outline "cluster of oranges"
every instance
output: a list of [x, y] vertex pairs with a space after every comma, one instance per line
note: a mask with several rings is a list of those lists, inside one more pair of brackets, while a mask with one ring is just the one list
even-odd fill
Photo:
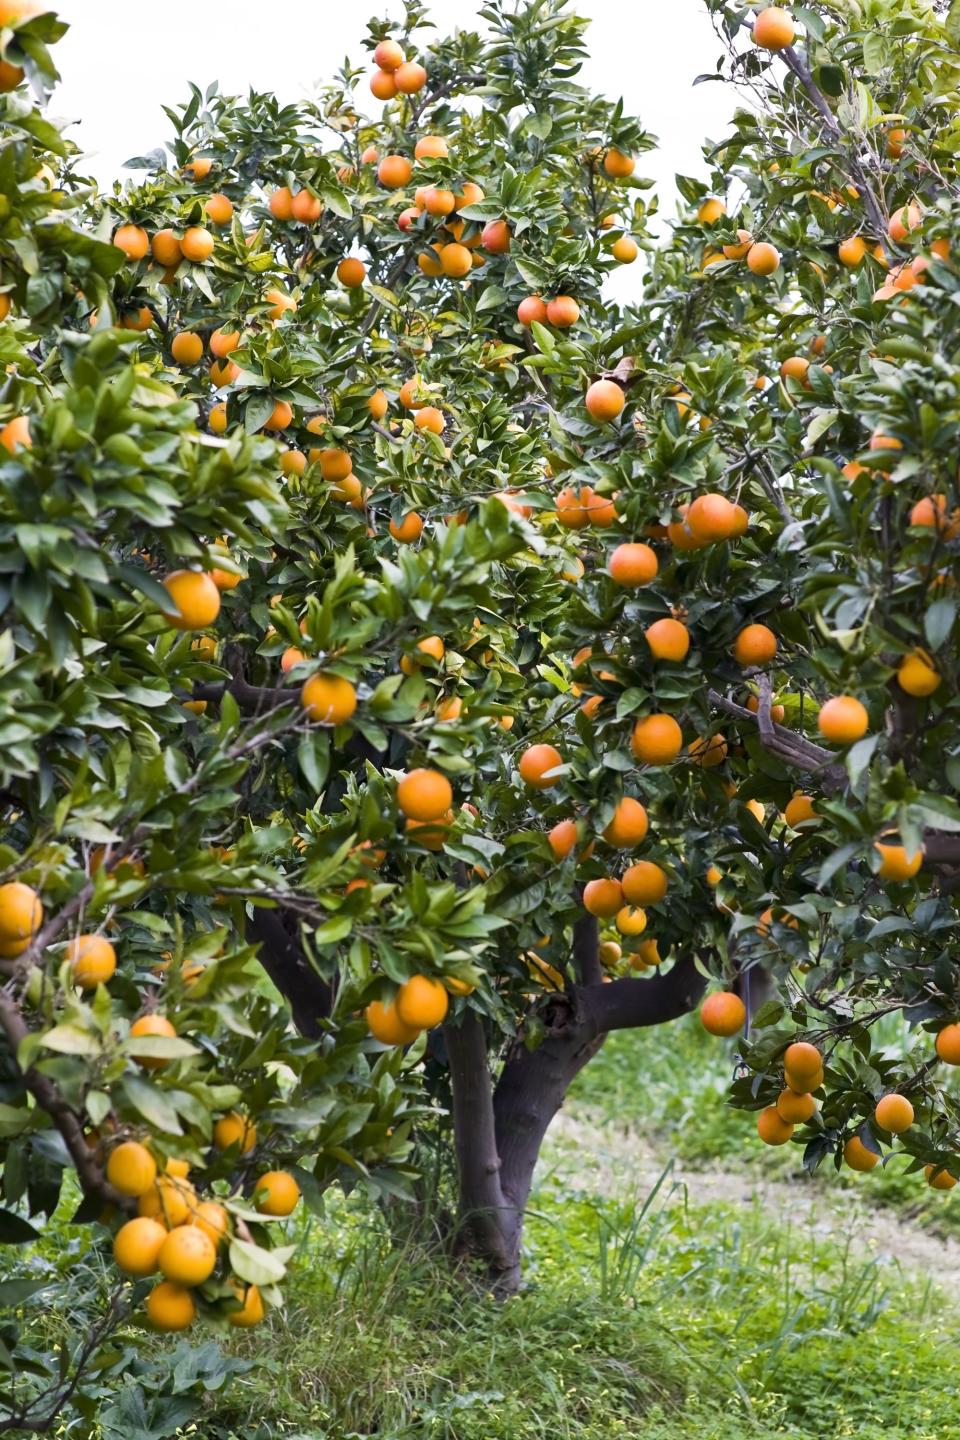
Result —
[[407, 59], [404, 51], [398, 43], [390, 39], [384, 39], [377, 44], [373, 57], [377, 68], [370, 80], [370, 91], [380, 101], [389, 101], [399, 94], [412, 95], [420, 91], [427, 82], [427, 72], [423, 65]]

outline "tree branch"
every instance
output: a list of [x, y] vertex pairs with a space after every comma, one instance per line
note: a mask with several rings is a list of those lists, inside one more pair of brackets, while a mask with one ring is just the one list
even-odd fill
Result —
[[494, 1117], [493, 1094], [488, 1062], [486, 1038], [479, 1015], [468, 1009], [458, 1023], [448, 1022], [443, 1028], [450, 1068], [454, 1141], [459, 1181], [461, 1239], [484, 1256], [493, 1271], [505, 1274], [512, 1271], [517, 1263], [503, 1229], [508, 1207], [501, 1184], [500, 1161]]
[[572, 953], [575, 974], [580, 985], [600, 984], [603, 979], [603, 970], [599, 957], [599, 924], [597, 918], [586, 912], [579, 917], [574, 926]]
[[258, 960], [276, 987], [290, 1004], [293, 1021], [301, 1035], [315, 1039], [323, 1033], [323, 1026], [318, 1022], [332, 1013], [333, 989], [314, 969], [297, 936], [290, 933], [280, 911], [256, 907], [247, 922], [248, 937], [259, 946]]
[[577, 1001], [582, 1013], [586, 1030], [593, 1035], [600, 1035], [614, 1030], [655, 1026], [678, 1018], [696, 1007], [705, 991], [707, 982], [690, 955], [677, 960], [670, 970], [647, 979], [626, 978], [584, 988], [577, 992]]

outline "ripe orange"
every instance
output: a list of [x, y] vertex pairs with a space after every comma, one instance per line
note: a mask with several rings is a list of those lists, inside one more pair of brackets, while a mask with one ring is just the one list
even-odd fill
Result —
[[631, 737], [631, 749], [635, 759], [642, 764], [658, 765], [670, 763], [678, 757], [683, 746], [682, 732], [678, 723], [672, 716], [665, 714], [651, 714], [636, 722]]
[[742, 629], [737, 636], [734, 645], [734, 658], [742, 667], [756, 667], [770, 664], [777, 654], [777, 639], [773, 631], [763, 624], [750, 624]]
[[170, 1229], [187, 1222], [195, 1191], [190, 1182], [170, 1175], [159, 1175], [154, 1185], [138, 1198], [137, 1211], [139, 1216], [157, 1220]]
[[690, 635], [686, 626], [680, 621], [670, 618], [664, 618], [651, 624], [643, 633], [654, 659], [681, 662], [686, 656], [690, 647]]
[[443, 1022], [449, 1007], [449, 992], [440, 980], [424, 975], [416, 975], [401, 985], [397, 993], [396, 1006], [398, 1017], [404, 1025], [416, 1030], [435, 1028]]
[[768, 1145], [777, 1146], [788, 1143], [793, 1134], [794, 1128], [793, 1124], [785, 1122], [781, 1117], [776, 1105], [770, 1105], [758, 1113], [756, 1125], [759, 1138]]
[[780, 1094], [776, 1102], [776, 1109], [781, 1118], [785, 1123], [793, 1125], [804, 1123], [816, 1113], [817, 1103], [811, 1094], [798, 1094], [786, 1087]]
[[557, 521], [564, 528], [579, 530], [590, 524], [590, 516], [584, 505], [584, 489], [578, 494], [568, 488], [560, 490], [556, 498], [557, 514]]
[[73, 981], [84, 989], [94, 989], [101, 983], [108, 983], [115, 972], [117, 961], [114, 946], [104, 936], [96, 934], [85, 934], [74, 938], [67, 946], [66, 957], [70, 963]]
[[723, 763], [727, 756], [727, 744], [723, 736], [718, 733], [708, 737], [697, 736], [689, 745], [689, 755], [701, 768], [713, 768]]
[[168, 1235], [166, 1227], [151, 1217], [137, 1217], [125, 1223], [116, 1234], [113, 1245], [114, 1260], [120, 1270], [127, 1274], [142, 1277], [155, 1273], [158, 1267], [159, 1252]]
[[891, 216], [888, 223], [888, 234], [895, 243], [902, 244], [908, 239], [909, 233], [920, 225], [922, 220], [922, 213], [919, 206], [915, 203], [911, 202], [900, 209]]
[[488, 222], [484, 227], [481, 234], [481, 245], [488, 253], [497, 254], [506, 253], [510, 248], [510, 232], [506, 220], [499, 219]]
[[226, 402], [220, 402], [212, 407], [209, 413], [208, 420], [209, 428], [213, 434], [221, 435], [226, 432], [228, 421]]
[[438, 822], [451, 807], [453, 799], [452, 788], [448, 779], [438, 771], [426, 768], [419, 768], [404, 774], [398, 782], [396, 793], [398, 806], [406, 818], [421, 822]]
[[287, 475], [302, 476], [306, 470], [307, 458], [303, 452], [295, 448], [290, 448], [283, 453], [280, 458], [280, 467], [283, 474]]
[[518, 766], [520, 776], [526, 784], [535, 789], [547, 789], [559, 782], [560, 777], [550, 774], [564, 763], [561, 755], [557, 749], [551, 745], [540, 743], [529, 747], [521, 754]]
[[792, 356], [784, 360], [780, 368], [780, 374], [782, 378], [795, 380], [800, 383], [806, 382], [811, 363], [806, 357], [798, 356]]
[[231, 1111], [220, 1117], [214, 1125], [213, 1134], [213, 1145], [220, 1150], [226, 1150], [235, 1145], [239, 1146], [239, 1153], [246, 1154], [253, 1150], [257, 1141], [257, 1133], [256, 1128], [249, 1118], [235, 1111]]
[[613, 877], [590, 880], [584, 887], [583, 898], [584, 906], [590, 914], [602, 918], [612, 918], [623, 908], [623, 892], [620, 882]]
[[413, 94], [419, 92], [425, 84], [427, 79], [427, 71], [421, 64], [408, 61], [401, 65], [393, 72], [397, 90], [404, 94]]
[[343, 481], [352, 471], [352, 460], [348, 451], [338, 448], [328, 448], [320, 450], [317, 456], [321, 473], [324, 479], [331, 482]]
[[[628, 796], [623, 798], [618, 802], [611, 819], [604, 830], [603, 835], [608, 844], [617, 848], [628, 849], [633, 848], [643, 840], [648, 832], [648, 818], [646, 810], [642, 804], [634, 798]], [[628, 894], [627, 898], [632, 901], [633, 897]]]
[[608, 966], [616, 965], [622, 958], [622, 948], [619, 943], [612, 941], [604, 941], [600, 943], [598, 950], [598, 957], [603, 965]]
[[825, 739], [840, 744], [850, 744], [862, 738], [867, 732], [869, 725], [869, 716], [867, 710], [859, 700], [849, 695], [834, 696], [821, 707], [818, 717], [818, 728]]
[[310, 225], [315, 224], [320, 218], [323, 208], [322, 201], [308, 189], [304, 188], [295, 193], [292, 198], [291, 205], [292, 218], [300, 223]]
[[181, 242], [182, 251], [184, 257], [194, 263], [204, 263], [213, 253], [215, 243], [212, 233], [203, 227], [191, 227], [185, 232]]
[[0, 886], [0, 957], [14, 957], [27, 949], [43, 922], [43, 908], [37, 892], [31, 887], [20, 881], [9, 881]]
[[692, 536], [700, 544], [707, 544], [726, 539], [735, 534], [737, 529], [737, 507], [724, 496], [714, 491], [696, 497], [688, 507], [684, 516], [684, 523]]
[[854, 1135], [847, 1140], [843, 1148], [843, 1157], [846, 1164], [853, 1170], [864, 1173], [871, 1171], [878, 1164], [880, 1159], [879, 1155], [867, 1148], [858, 1136]]
[[154, 1157], [144, 1145], [136, 1141], [124, 1141], [111, 1151], [107, 1161], [106, 1174], [108, 1181], [121, 1194], [132, 1197], [141, 1196], [153, 1186], [157, 1175], [157, 1166]]
[[801, 1041], [790, 1044], [785, 1051], [783, 1058], [784, 1067], [793, 1077], [803, 1080], [809, 1079], [816, 1075], [822, 1064], [822, 1056], [817, 1047], [808, 1042]]
[[712, 1035], [727, 1038], [733, 1036], [741, 1030], [746, 1020], [746, 1008], [739, 996], [729, 991], [719, 991], [711, 994], [704, 1001], [700, 1010], [700, 1020], [705, 1029]]
[[722, 246], [722, 252], [725, 259], [738, 261], [745, 258], [754, 242], [754, 238], [750, 232], [744, 229], [738, 229], [738, 243]]
[[367, 400], [367, 407], [371, 416], [374, 421], [380, 421], [386, 416], [388, 409], [388, 398], [385, 392], [378, 387]]
[[647, 925], [647, 917], [645, 911], [640, 907], [632, 907], [628, 905], [620, 908], [616, 913], [615, 922], [618, 931], [625, 936], [634, 937], [643, 933]]
[[175, 361], [180, 364], [191, 365], [197, 364], [203, 357], [203, 341], [201, 336], [191, 331], [182, 331], [175, 334], [171, 342], [171, 353]]
[[366, 1008], [364, 1013], [370, 1033], [381, 1043], [389, 1045], [406, 1045], [416, 1039], [420, 1028], [406, 1025], [399, 1017], [394, 1004], [389, 1004], [374, 999]]
[[569, 328], [575, 325], [580, 316], [580, 308], [576, 300], [569, 296], [559, 295], [547, 302], [547, 321], [558, 328]]
[[908, 855], [904, 845], [876, 842], [874, 847], [881, 857], [881, 863], [878, 873], [880, 878], [897, 882], [903, 882], [913, 878], [919, 871], [923, 862], [923, 847]]
[[268, 418], [264, 423], [264, 429], [268, 431], [282, 431], [289, 427], [293, 418], [293, 411], [291, 405], [285, 400], [280, 399], [275, 402], [273, 410]]
[[224, 359], [241, 346], [241, 336], [239, 330], [227, 330], [221, 326], [212, 332], [209, 339], [209, 346], [212, 353], [220, 359]]
[[946, 1063], [952, 1065], [960, 1065], [960, 1023], [955, 1022], [945, 1025], [937, 1034], [935, 1044], [937, 1056]]
[[387, 101], [395, 97], [397, 93], [397, 88], [393, 73], [382, 69], [376, 69], [370, 78], [369, 87], [372, 94], [381, 101]]
[[620, 878], [625, 899], [632, 905], [649, 906], [661, 902], [667, 894], [668, 886], [668, 877], [659, 865], [651, 861], [639, 861], [628, 867]]
[[447, 158], [449, 151], [447, 141], [441, 136], [428, 134], [420, 137], [416, 143], [414, 151], [414, 158], [418, 160], [438, 158]]
[[149, 238], [144, 228], [131, 224], [125, 224], [118, 227], [113, 236], [113, 244], [122, 250], [129, 260], [136, 262], [144, 258], [149, 250]]
[[725, 203], [717, 197], [710, 197], [703, 201], [697, 210], [697, 219], [700, 224], [709, 225], [715, 224], [717, 220], [725, 216], [727, 212]]
[[601, 379], [592, 383], [586, 392], [585, 406], [592, 419], [599, 424], [610, 423], [620, 415], [625, 405], [625, 396], [621, 386], [610, 380]]
[[624, 588], [637, 588], [652, 582], [658, 572], [658, 563], [656, 555], [652, 548], [643, 542], [628, 542], [617, 546], [610, 556], [608, 563], [608, 572], [615, 583]]
[[176, 1228], [168, 1234], [160, 1250], [158, 1259], [159, 1267], [164, 1276], [173, 1283], [189, 1287], [201, 1284], [208, 1278], [215, 1268], [217, 1256], [216, 1246], [207, 1233], [198, 1226], [185, 1225]]
[[636, 163], [633, 156], [625, 153], [614, 147], [610, 147], [605, 154], [603, 163], [606, 173], [611, 177], [617, 179], [627, 178], [633, 173]]
[[812, 798], [796, 791], [786, 806], [784, 812], [784, 817], [788, 825], [794, 828], [818, 818], [815, 811]]
[[20, 447], [28, 449], [32, 448], [32, 439], [29, 420], [27, 416], [22, 415], [12, 418], [0, 431], [0, 443], [11, 455]]
[[261, 1213], [277, 1217], [285, 1217], [292, 1213], [300, 1198], [300, 1188], [293, 1176], [282, 1170], [273, 1170], [262, 1175], [255, 1181], [255, 1208]]
[[882, 1097], [875, 1107], [874, 1118], [879, 1127], [893, 1134], [900, 1134], [908, 1130], [913, 1123], [915, 1116], [914, 1107], [906, 1096], [894, 1093], [890, 1093]]
[[949, 1190], [957, 1184], [957, 1179], [945, 1169], [929, 1164], [924, 1167], [925, 1177], [929, 1186], [938, 1190]]
[[566, 819], [557, 823], [548, 833], [547, 838], [556, 860], [563, 860], [574, 848], [578, 839], [578, 832], [576, 822], [571, 819]]
[[271, 213], [275, 218], [284, 222], [288, 222], [293, 219], [292, 205], [293, 195], [288, 186], [282, 186], [275, 189], [271, 194], [268, 204]]
[[238, 1302], [242, 1302], [239, 1309], [231, 1310], [227, 1316], [228, 1323], [241, 1328], [251, 1328], [263, 1320], [265, 1311], [262, 1298], [256, 1285], [247, 1285], [235, 1279], [233, 1286], [235, 1297]]
[[405, 61], [405, 53], [399, 44], [395, 41], [388, 39], [379, 42], [373, 53], [374, 62], [385, 71], [392, 72], [399, 68]]
[[781, 261], [780, 253], [773, 245], [766, 242], [756, 242], [749, 250], [746, 259], [747, 266], [753, 274], [762, 277], [766, 277], [776, 272], [779, 268]]
[[414, 418], [415, 427], [422, 430], [426, 430], [435, 435], [442, 435], [445, 424], [444, 415], [437, 407], [426, 405], [418, 408]]
[[314, 722], [331, 725], [343, 724], [353, 715], [357, 707], [357, 693], [353, 683], [341, 676], [321, 672], [310, 677], [302, 686], [300, 699], [308, 718]]
[[195, 180], [202, 180], [208, 176], [213, 166], [213, 160], [209, 157], [195, 157], [184, 165], [183, 169], [190, 172]]
[[180, 240], [173, 230], [168, 228], [156, 232], [151, 241], [151, 252], [154, 259], [165, 268], [171, 268], [178, 265], [182, 257], [182, 249]]
[[907, 693], [916, 697], [926, 697], [934, 693], [941, 684], [942, 677], [933, 664], [932, 659], [926, 651], [918, 648], [902, 659], [897, 671], [897, 683]]
[[164, 581], [164, 586], [170, 596], [173, 608], [171, 612], [164, 612], [169, 623], [179, 630], [205, 629], [215, 622], [220, 612], [221, 604], [220, 593], [210, 575], [198, 571], [179, 570], [168, 575]]
[[272, 303], [271, 307], [267, 312], [267, 318], [275, 322], [280, 320], [286, 312], [295, 312], [297, 308], [297, 303], [295, 299], [277, 288], [271, 288], [264, 293], [264, 300]]
[[394, 539], [401, 543], [408, 544], [414, 543], [421, 535], [423, 528], [423, 520], [417, 512], [409, 512], [402, 520], [398, 526], [392, 519], [389, 524], [389, 530]]
[[412, 165], [406, 157], [398, 154], [387, 154], [378, 164], [377, 174], [380, 183], [387, 188], [394, 189], [402, 188], [408, 183], [412, 175]]
[[753, 40], [756, 45], [774, 52], [782, 50], [792, 45], [796, 37], [795, 26], [789, 14], [781, 8], [772, 6], [763, 10], [755, 17], [753, 29]]
[[547, 305], [539, 295], [525, 297], [517, 307], [517, 319], [522, 325], [529, 326], [535, 322], [546, 325], [548, 316], [547, 311]]
[[204, 209], [207, 216], [213, 223], [221, 226], [229, 223], [234, 213], [234, 207], [232, 202], [223, 192], [213, 192], [204, 203]]
[[198, 1227], [205, 1232], [215, 1246], [219, 1246], [229, 1234], [229, 1218], [227, 1210], [220, 1204], [214, 1201], [203, 1201], [192, 1208], [189, 1223]]
[[6, 60], [0, 60], [0, 92], [7, 93], [17, 88], [24, 78], [25, 73], [23, 68]]
[[367, 273], [364, 264], [358, 259], [354, 257], [347, 257], [342, 260], [337, 267], [337, 277], [341, 284], [348, 288], [356, 288], [362, 285]]
[[846, 267], [853, 268], [859, 265], [865, 257], [868, 249], [866, 240], [861, 235], [854, 235], [841, 242], [838, 248], [838, 260]]
[[165, 1280], [152, 1289], [146, 1300], [146, 1310], [148, 1318], [155, 1330], [163, 1332], [174, 1332], [187, 1329], [196, 1317], [196, 1304], [189, 1290], [181, 1286]]
[[443, 274], [451, 278], [462, 278], [470, 272], [473, 267], [473, 259], [470, 249], [459, 243], [451, 243], [443, 246], [440, 255], [440, 263]]
[[[163, 1015], [152, 1013], [141, 1016], [131, 1025], [130, 1034], [131, 1038], [149, 1037], [172, 1038], [176, 1037], [176, 1030], [172, 1023]], [[144, 1069], [161, 1069], [168, 1063], [167, 1059], [157, 1055], [138, 1055], [138, 1062]]]

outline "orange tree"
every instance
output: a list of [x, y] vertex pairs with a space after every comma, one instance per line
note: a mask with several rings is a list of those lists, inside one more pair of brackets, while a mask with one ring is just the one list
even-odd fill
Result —
[[[0, 901], [7, 1239], [28, 1239], [75, 1168], [95, 1244], [112, 1244], [122, 1274], [110, 1313], [142, 1301], [156, 1327], [252, 1322], [283, 1293], [285, 1215], [335, 1180], [390, 1197], [409, 1191], [417, 1117], [451, 1134], [459, 1188], [453, 1251], [478, 1256], [499, 1292], [518, 1284], [523, 1215], [540, 1143], [573, 1078], [614, 1029], [663, 1023], [705, 1002], [706, 1027], [741, 1039], [733, 1102], [758, 1111], [761, 1136], [865, 1168], [895, 1154], [945, 1188], [959, 1171], [953, 1108], [935, 1064], [960, 1062], [953, 942], [960, 833], [953, 754], [957, 387], [952, 224], [957, 53], [952, 24], [905, 0], [781, 11], [711, 4], [725, 49], [717, 74], [750, 90], [706, 186], [681, 179], [685, 209], [669, 241], [653, 241], [636, 160], [651, 142], [633, 119], [576, 84], [586, 26], [558, 0], [482, 10], [489, 33], [433, 41], [416, 4], [401, 27], [370, 24], [371, 61], [300, 106], [193, 90], [170, 148], [133, 161], [145, 178], [98, 196], [19, 83], [19, 65], [41, 89], [61, 25], [7, 4], [2, 221], [3, 328], [3, 841]], [[648, 250], [642, 301], [622, 311], [602, 297], [601, 284]], [[914, 1042], [889, 1052], [871, 1041], [879, 1018], [899, 1010], [913, 1023]], [[369, 86], [384, 110], [370, 123], [353, 110], [353, 86]]]

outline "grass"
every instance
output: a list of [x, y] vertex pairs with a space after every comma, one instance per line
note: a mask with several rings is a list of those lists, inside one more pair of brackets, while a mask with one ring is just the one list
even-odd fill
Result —
[[[824, 1163], [812, 1178], [803, 1173], [798, 1144], [773, 1149], [759, 1141], [752, 1116], [731, 1108], [726, 1101], [731, 1078], [733, 1047], [706, 1034], [694, 1015], [669, 1026], [614, 1033], [575, 1084], [570, 1100], [589, 1106], [607, 1124], [636, 1133], [652, 1145], [664, 1162], [672, 1156], [693, 1170], [719, 1164], [728, 1169], [754, 1167], [765, 1176], [830, 1190], [855, 1188], [860, 1200], [896, 1209], [901, 1216], [937, 1235], [960, 1237], [960, 1201], [947, 1193], [930, 1191], [916, 1174], [906, 1175], [898, 1157], [865, 1176]], [[892, 1025], [884, 1041], [895, 1046], [900, 1038]]]

